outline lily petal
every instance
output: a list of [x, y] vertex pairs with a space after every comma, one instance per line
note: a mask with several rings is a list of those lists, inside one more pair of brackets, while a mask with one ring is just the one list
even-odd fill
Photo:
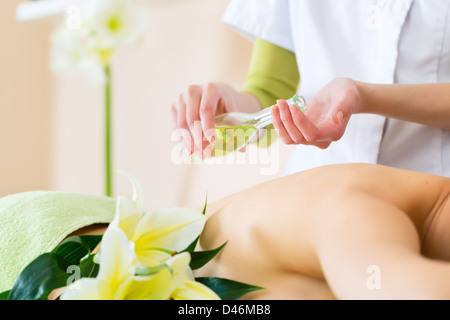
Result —
[[118, 171], [118, 173], [123, 175], [127, 177], [131, 182], [133, 187], [133, 195], [132, 199], [133, 201], [136, 205], [139, 211], [142, 212], [143, 208], [143, 201], [142, 190], [140, 185], [136, 178], [133, 176], [124, 171]]
[[145, 213], [139, 222], [132, 240], [136, 243], [136, 248], [143, 247], [156, 247], [163, 248], [174, 251], [181, 251], [187, 248], [200, 234], [204, 227], [206, 219], [202, 213], [186, 208], [174, 207], [176, 208], [167, 208], [155, 210]]
[[174, 280], [178, 287], [183, 285], [186, 280], [194, 280], [194, 275], [193, 277], [192, 271], [189, 266], [190, 260], [191, 262], [191, 257], [189, 252], [183, 252], [172, 257], [166, 262], [167, 266], [172, 269], [173, 273]]
[[159, 250], [156, 248], [136, 248], [136, 254], [138, 262], [139, 262], [139, 266], [142, 266], [151, 267], [160, 265], [164, 263], [169, 259], [171, 258], [171, 254], [161, 250]]
[[66, 290], [60, 297], [61, 300], [99, 300], [98, 287], [98, 283], [96, 279], [90, 278], [83, 278], [78, 280], [69, 286]]
[[176, 300], [221, 300], [219, 296], [212, 290], [206, 286], [201, 283], [194, 281], [185, 281], [184, 286], [175, 290], [171, 297]]
[[128, 293], [125, 298], [127, 300], [165, 300], [169, 299], [172, 292], [176, 289], [175, 284], [172, 280], [172, 276], [169, 269], [162, 269], [157, 275], [150, 277], [134, 277], [131, 282], [130, 286], [128, 288]]
[[110, 224], [111, 228], [118, 228], [122, 229], [129, 238], [133, 237], [135, 230], [140, 218], [142, 211], [138, 207], [134, 201], [125, 196], [119, 196], [116, 202], [116, 209], [115, 216], [113, 220]]
[[121, 283], [126, 279], [134, 276], [135, 268], [134, 262], [136, 261], [136, 258], [134, 250], [134, 244], [129, 241], [125, 233], [120, 228], [108, 228], [103, 237], [101, 246], [100, 269], [97, 278], [102, 279], [109, 283], [113, 291], [117, 290]]

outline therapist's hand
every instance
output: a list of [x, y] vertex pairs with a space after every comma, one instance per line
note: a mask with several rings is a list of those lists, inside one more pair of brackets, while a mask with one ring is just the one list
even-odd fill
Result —
[[184, 147], [189, 155], [195, 153], [199, 158], [211, 157], [213, 149], [210, 145], [214, 144], [216, 135], [215, 130], [215, 116], [222, 113], [238, 111], [247, 112], [255, 112], [261, 108], [256, 98], [247, 93], [239, 92], [227, 84], [218, 82], [201, 85], [194, 85], [188, 86], [186, 90], [180, 94], [177, 101], [172, 104], [171, 111], [174, 128], [182, 130], [182, 138]]
[[340, 78], [331, 82], [321, 89], [307, 104], [306, 110], [303, 113], [297, 106], [293, 105], [289, 106], [285, 100], [278, 100], [276, 105], [272, 106], [272, 117], [274, 126], [282, 142], [289, 145], [296, 144], [312, 145], [323, 149], [328, 148], [333, 141], [337, 141], [343, 136], [348, 122], [352, 114], [359, 108], [360, 100], [360, 95], [357, 86], [353, 80], [345, 78]]

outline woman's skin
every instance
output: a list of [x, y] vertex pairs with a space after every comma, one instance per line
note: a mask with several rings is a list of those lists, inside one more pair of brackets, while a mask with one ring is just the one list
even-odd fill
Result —
[[[350, 117], [354, 114], [362, 113], [377, 114], [383, 116], [450, 130], [450, 83], [418, 84], [373, 84], [356, 81], [348, 78], [338, 78], [329, 83], [316, 93], [312, 99], [307, 102], [307, 108], [304, 113], [295, 106], [290, 106], [283, 100], [278, 100], [272, 107], [272, 118], [274, 126], [282, 142], [289, 145], [296, 144], [312, 145], [324, 149], [328, 147], [333, 141], [338, 141], [343, 135]], [[172, 106], [171, 111], [175, 129], [183, 129], [186, 134], [182, 137], [186, 149], [189, 154], [195, 153], [200, 157], [207, 157], [211, 155], [212, 148], [207, 148], [214, 140], [215, 133], [214, 126], [215, 115], [226, 112], [238, 111], [243, 112], [255, 112], [260, 110], [261, 106], [257, 99], [249, 93], [241, 92], [224, 83], [211, 83], [204, 85], [189, 86]]]
[[450, 179], [432, 175], [375, 165], [359, 164], [349, 164], [321, 167], [288, 176], [264, 183], [209, 204], [207, 208], [207, 222], [199, 243], [199, 250], [213, 249], [227, 241], [225, 248], [203, 268], [196, 271], [196, 276], [218, 276], [261, 286], [267, 289], [246, 295], [243, 299], [450, 299], [450, 284], [447, 280], [450, 275], [450, 204], [448, 200], [450, 192]]
[[450, 189], [450, 179], [426, 174], [373, 165], [350, 164], [322, 167], [285, 177], [259, 185], [214, 203], [208, 207], [208, 220], [200, 242], [202, 249], [211, 249], [229, 241], [222, 253], [198, 272], [196, 276], [218, 276], [263, 286], [266, 290], [254, 292], [244, 298], [257, 299], [450, 299], [450, 283], [446, 282], [450, 272], [450, 234], [447, 229], [450, 222], [450, 204], [448, 200]]

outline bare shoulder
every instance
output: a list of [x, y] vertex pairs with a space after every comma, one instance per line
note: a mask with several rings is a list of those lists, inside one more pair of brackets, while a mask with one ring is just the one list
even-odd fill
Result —
[[[427, 207], [450, 189], [450, 180], [444, 177], [418, 172], [390, 167], [380, 165], [366, 164], [346, 164], [321, 167], [304, 172], [293, 178], [300, 184], [307, 184], [330, 194], [344, 191], [357, 191], [369, 194], [397, 205], [403, 204], [407, 206], [410, 204], [417, 208], [421, 203], [426, 205]], [[401, 208], [407, 210], [406, 206]]]
[[247, 251], [263, 249], [271, 253], [276, 252], [280, 253], [280, 246], [289, 252], [301, 251], [308, 252], [314, 229], [313, 225], [320, 224], [321, 219], [325, 220], [338, 208], [351, 203], [359, 204], [376, 200], [398, 208], [412, 219], [418, 221], [426, 216], [434, 206], [448, 180], [435, 176], [377, 165], [359, 164], [347, 164], [321, 167], [284, 177], [260, 184], [210, 206], [210, 213], [204, 234], [202, 244], [206, 247], [213, 247], [221, 244], [225, 241], [234, 239], [240, 248], [248, 246]]

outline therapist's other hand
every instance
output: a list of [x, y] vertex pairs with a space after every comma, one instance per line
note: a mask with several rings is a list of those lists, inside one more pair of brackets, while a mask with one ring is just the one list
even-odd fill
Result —
[[212, 150], [209, 144], [214, 144], [215, 138], [215, 116], [222, 113], [236, 111], [237, 108], [235, 96], [239, 94], [236, 90], [224, 83], [209, 83], [202, 85], [190, 85], [184, 92], [180, 94], [177, 101], [172, 104], [171, 110], [174, 128], [183, 130], [182, 138], [185, 149], [189, 155], [194, 153], [201, 158], [211, 156]]
[[328, 148], [333, 141], [338, 141], [343, 135], [351, 115], [356, 111], [360, 103], [360, 95], [357, 86], [353, 80], [345, 78], [339, 78], [331, 82], [321, 89], [307, 104], [307, 109], [303, 112], [295, 105], [289, 105], [283, 100], [278, 100], [276, 105], [272, 106], [272, 114], [273, 124], [282, 142], [289, 145], [296, 144], [312, 145], [323, 149]]

